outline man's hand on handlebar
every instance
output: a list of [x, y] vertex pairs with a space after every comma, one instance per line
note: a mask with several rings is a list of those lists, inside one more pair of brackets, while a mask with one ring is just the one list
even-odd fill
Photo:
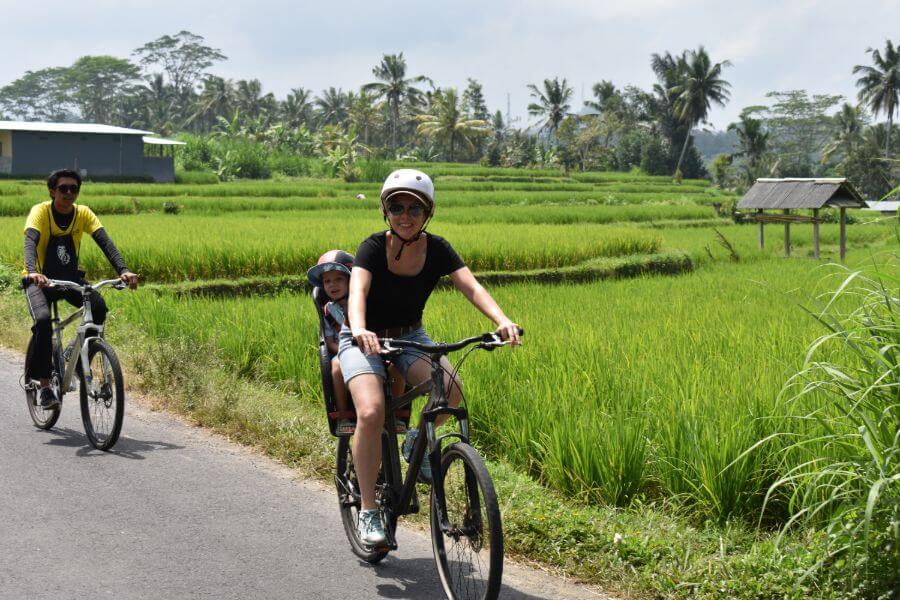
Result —
[[137, 288], [138, 284], [139, 276], [136, 274], [126, 270], [120, 275], [120, 279], [127, 284], [129, 288], [133, 290]]
[[381, 352], [381, 347], [379, 343], [377, 335], [373, 332], [369, 330], [361, 328], [352, 328], [351, 331], [353, 337], [356, 341], [358, 346], [362, 349], [363, 353], [367, 355], [373, 355]]
[[44, 288], [50, 285], [49, 279], [41, 273], [35, 273], [30, 273], [26, 276], [29, 282], [36, 285], [40, 288]]
[[500, 323], [495, 331], [496, 334], [500, 336], [504, 340], [508, 340], [511, 345], [521, 345], [520, 335], [521, 329], [518, 325], [509, 320], [505, 320]]

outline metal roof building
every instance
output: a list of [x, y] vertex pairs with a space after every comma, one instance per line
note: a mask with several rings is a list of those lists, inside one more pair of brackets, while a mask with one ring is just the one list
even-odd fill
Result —
[[[751, 218], [759, 223], [758, 241], [761, 250], [764, 245], [763, 223], [783, 223], [785, 255], [790, 256], [790, 223], [812, 223], [814, 235], [814, 256], [819, 259], [819, 224], [824, 221], [819, 216], [819, 210], [823, 208], [837, 208], [840, 212], [840, 259], [844, 260], [846, 252], [846, 208], [866, 208], [866, 202], [846, 178], [798, 178], [768, 179], [762, 178], [757, 180], [742, 198], [737, 206], [738, 210], [755, 210], [756, 214]], [[791, 210], [812, 210], [812, 217], [791, 214]], [[764, 210], [780, 210], [782, 214], [772, 215], [764, 214]]]
[[172, 156], [146, 156], [145, 145], [182, 144], [177, 141], [148, 137], [152, 132], [141, 130], [100, 124], [78, 123], [53, 123], [10, 121], [0, 121], [0, 175], [28, 177], [35, 176], [44, 177], [55, 169], [72, 168], [80, 171], [84, 176], [147, 179], [159, 182], [174, 182], [174, 160]]

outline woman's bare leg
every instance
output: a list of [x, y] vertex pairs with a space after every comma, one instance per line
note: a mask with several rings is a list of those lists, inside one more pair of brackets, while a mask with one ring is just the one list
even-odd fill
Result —
[[384, 424], [384, 395], [381, 377], [370, 372], [353, 377], [348, 383], [357, 414], [357, 423], [352, 447], [354, 464], [359, 483], [361, 499], [361, 510], [376, 509], [375, 496], [375, 485], [382, 457], [381, 436]]

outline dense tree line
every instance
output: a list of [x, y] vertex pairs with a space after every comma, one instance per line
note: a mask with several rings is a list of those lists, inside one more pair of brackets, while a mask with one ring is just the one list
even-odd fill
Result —
[[[707, 167], [693, 143], [693, 131], [708, 119], [711, 109], [728, 103], [731, 85], [723, 77], [729, 61], [714, 62], [704, 48], [651, 55], [650, 66], [658, 81], [648, 90], [601, 81], [592, 87], [593, 98], [580, 107], [572, 104], [573, 91], [566, 80], [554, 76], [526, 86], [532, 100], [527, 108], [534, 122], [524, 127], [513, 127], [500, 111], [489, 111], [479, 82], [470, 78], [464, 90], [437, 86], [431, 77], [410, 74], [403, 53], [384, 55], [372, 71], [372, 81], [353, 91], [330, 87], [317, 93], [299, 86], [279, 100], [256, 79], [232, 81], [213, 74], [213, 67], [228, 58], [198, 35], [183, 31], [163, 36], [134, 50], [131, 57], [83, 56], [68, 67], [52, 67], [30, 72], [0, 89], [0, 115], [13, 119], [53, 121], [80, 120], [148, 129], [166, 135], [178, 134], [191, 143], [189, 166], [214, 168], [226, 175], [263, 175], [272, 170], [236, 165], [255, 152], [284, 154], [278, 169], [290, 173], [302, 169], [286, 155], [321, 158], [333, 173], [352, 177], [355, 158], [480, 161], [491, 165], [560, 167], [567, 169], [643, 170], [648, 173], [690, 177], [708, 176]], [[729, 126], [738, 139], [736, 151], [721, 155], [708, 167], [721, 186], [740, 187], [760, 176], [850, 175], [870, 193], [888, 189], [897, 177], [892, 146], [894, 116], [900, 109], [900, 49], [888, 41], [884, 50], [870, 49], [871, 65], [857, 65], [860, 104], [841, 104], [841, 96], [808, 95], [803, 89], [770, 93], [771, 105], [744, 108], [739, 121]], [[872, 118], [884, 114], [887, 123], [872, 123]]]

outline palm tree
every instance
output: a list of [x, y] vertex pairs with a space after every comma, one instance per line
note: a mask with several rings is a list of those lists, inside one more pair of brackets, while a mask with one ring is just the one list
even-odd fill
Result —
[[862, 134], [865, 123], [865, 115], [860, 107], [844, 103], [840, 111], [832, 117], [835, 125], [834, 137], [825, 147], [822, 152], [822, 163], [827, 163], [834, 154], [840, 151], [843, 156], [843, 160], [847, 160], [853, 153], [855, 149], [862, 141]]
[[375, 101], [375, 97], [364, 90], [362, 90], [359, 95], [353, 97], [348, 107], [349, 120], [356, 130], [362, 132], [362, 141], [364, 145], [368, 145], [370, 130], [380, 124], [382, 117], [381, 107]]
[[318, 97], [314, 101], [319, 110], [319, 118], [321, 123], [325, 125], [344, 125], [348, 115], [348, 106], [350, 99], [341, 89], [332, 86], [323, 91], [322, 95]]
[[876, 116], [883, 111], [887, 114], [887, 134], [885, 144], [885, 158], [889, 159], [891, 155], [891, 135], [894, 113], [900, 110], [900, 43], [896, 46], [887, 39], [883, 56], [878, 49], [870, 48], [866, 50], [872, 57], [873, 66], [861, 65], [856, 65], [853, 70], [853, 74], [862, 74], [855, 84], [860, 88], [858, 95], [861, 102], [865, 102]]
[[528, 105], [528, 111], [530, 115], [545, 118], [540, 130], [545, 130], [554, 135], [564, 117], [570, 112], [569, 102], [573, 92], [565, 79], [554, 78], [553, 80], [547, 79], [543, 81], [543, 92], [534, 84], [527, 85], [531, 96], [538, 101]]
[[730, 95], [730, 84], [720, 77], [724, 67], [731, 65], [730, 61], [726, 60], [713, 65], [705, 49], [701, 46], [695, 51], [691, 51], [684, 56], [680, 81], [668, 90], [674, 97], [675, 116], [687, 127], [687, 133], [675, 171], [676, 175], [681, 172], [681, 168], [691, 135], [691, 129], [700, 122], [706, 122], [712, 102], [724, 107]]
[[451, 88], [444, 91], [439, 90], [433, 95], [430, 113], [418, 116], [418, 122], [417, 133], [442, 142], [448, 144], [449, 148], [448, 158], [452, 162], [455, 157], [455, 151], [458, 142], [466, 145], [470, 151], [475, 151], [475, 145], [471, 139], [488, 135], [491, 130], [486, 121], [478, 119], [470, 119], [463, 110], [456, 90]]
[[213, 75], [209, 75], [202, 82], [203, 87], [196, 101], [194, 113], [188, 118], [186, 125], [199, 120], [201, 129], [209, 130], [216, 122], [217, 117], [232, 118], [235, 108], [235, 89], [232, 81]]
[[297, 128], [302, 125], [309, 126], [312, 115], [312, 104], [310, 96], [310, 91], [300, 87], [296, 88], [292, 88], [286, 98], [281, 104], [281, 115], [287, 125], [292, 128]]
[[748, 179], [751, 183], [755, 176], [757, 167], [766, 151], [770, 134], [765, 130], [762, 120], [752, 118], [748, 113], [741, 113], [740, 118], [740, 123], [731, 123], [727, 129], [736, 132], [738, 139], [737, 151], [731, 156], [736, 157], [745, 157], [747, 161], [747, 171]]
[[382, 98], [388, 103], [391, 127], [391, 141], [392, 149], [397, 149], [397, 132], [400, 119], [401, 106], [408, 101], [414, 103], [419, 102], [422, 92], [414, 84], [432, 81], [426, 76], [406, 77], [406, 63], [402, 52], [398, 54], [384, 55], [379, 65], [373, 69], [373, 74], [379, 81], [366, 84], [361, 89], [366, 92], [373, 92], [377, 98]]
[[271, 93], [266, 95], [262, 95], [262, 83], [257, 79], [251, 80], [240, 80], [237, 82], [236, 95], [236, 106], [246, 118], [255, 119], [259, 117], [265, 112]]

